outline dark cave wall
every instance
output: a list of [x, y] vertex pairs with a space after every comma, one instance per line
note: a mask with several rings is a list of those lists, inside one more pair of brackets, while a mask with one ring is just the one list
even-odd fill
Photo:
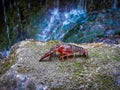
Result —
[[[92, 11], [96, 11], [104, 9], [108, 9], [112, 8], [114, 1], [115, 0], [88, 0], [87, 7], [88, 12]], [[117, 5], [118, 8], [120, 8], [120, 0], [116, 1], [118, 2]]]

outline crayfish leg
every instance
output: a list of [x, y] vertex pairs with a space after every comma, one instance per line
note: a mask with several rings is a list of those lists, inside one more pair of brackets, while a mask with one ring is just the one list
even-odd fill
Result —
[[60, 57], [61, 61], [64, 61], [64, 57], [66, 56], [63, 55], [61, 56]]
[[[66, 56], [68, 61], [69, 59], [71, 63], [72, 62], [73, 62], [75, 57], [75, 55], [73, 54], [62, 54], [64, 55], [60, 56], [60, 58], [63, 62], [64, 60], [64, 59]], [[72, 61], [71, 60], [71, 59], [68, 57], [73, 56]]]

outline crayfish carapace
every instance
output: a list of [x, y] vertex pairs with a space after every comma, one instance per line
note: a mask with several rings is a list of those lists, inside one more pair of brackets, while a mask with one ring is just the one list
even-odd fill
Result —
[[75, 53], [77, 53], [77, 52], [81, 55], [86, 58], [88, 58], [88, 53], [87, 49], [85, 49], [82, 47], [77, 46], [75, 45], [69, 44], [65, 44], [61, 43], [63, 44], [57, 44], [52, 47], [49, 52], [45, 53], [45, 55], [41, 57], [42, 58], [38, 61], [41, 61], [48, 57], [49, 57], [50, 61], [51, 59], [51, 57], [56, 53], [60, 54], [60, 57], [63, 62], [64, 60], [64, 58], [67, 57], [67, 60], [69, 56], [71, 56], [75, 57]]

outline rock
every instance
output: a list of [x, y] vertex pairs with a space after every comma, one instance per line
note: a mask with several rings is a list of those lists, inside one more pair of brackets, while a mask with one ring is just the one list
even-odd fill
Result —
[[116, 83], [118, 85], [120, 85], [120, 75], [118, 78], [117, 76]]
[[115, 31], [113, 30], [108, 30], [105, 32], [105, 36], [113, 36], [115, 33]]
[[[52, 42], [53, 42], [53, 46], [55, 44], [53, 41], [48, 42], [43, 42], [33, 41], [26, 40], [28, 41], [23, 41], [18, 44], [15, 44], [11, 49], [10, 55], [6, 58], [10, 58], [0, 66], [0, 68], [3, 66], [8, 68], [2, 73], [0, 73], [0, 90], [49, 90], [53, 89], [55, 90], [59, 89], [60, 90], [72, 90], [70, 89], [81, 90], [79, 89], [91, 90], [95, 89], [108, 90], [112, 89], [119, 90], [120, 88], [119, 80], [120, 74], [116, 73], [120, 71], [120, 48], [120, 44], [116, 45], [103, 44], [97, 45], [99, 43], [89, 44], [73, 44], [87, 49], [89, 54], [89, 58], [87, 59], [83, 58], [78, 55], [74, 58], [74, 62], [70, 62], [68, 59], [63, 62], [60, 61], [58, 56], [57, 55], [53, 55], [52, 60], [50, 61], [46, 58], [43, 62], [39, 62], [39, 60], [45, 53], [49, 51], [50, 47], [52, 46]], [[54, 41], [58, 44], [59, 42]], [[2, 71], [1, 68], [0, 71]]]
[[101, 42], [111, 44], [115, 44], [115, 40], [107, 39], [105, 39]]
[[0, 59], [2, 59], [2, 54], [0, 52]]
[[[112, 12], [114, 11], [101, 10], [103, 11], [97, 11], [95, 15], [94, 14], [91, 15], [93, 16], [89, 15], [87, 16], [89, 17], [85, 17], [88, 19], [85, 19], [86, 22], [79, 24], [80, 23], [75, 23], [76, 25], [70, 29], [69, 30], [71, 31], [64, 33], [63, 41], [66, 42], [84, 43], [97, 41], [99, 39], [108, 37], [109, 38], [110, 36], [119, 35], [120, 37], [120, 21], [119, 16], [120, 18], [119, 12], [120, 14], [119, 10]], [[94, 18], [94, 15], [96, 17]], [[95, 19], [91, 19], [93, 18]], [[112, 41], [111, 43], [113, 43]]]
[[90, 30], [90, 31], [97, 32], [104, 32], [105, 30], [105, 29], [104, 25], [103, 25], [98, 22], [96, 22], [95, 25], [92, 26]]

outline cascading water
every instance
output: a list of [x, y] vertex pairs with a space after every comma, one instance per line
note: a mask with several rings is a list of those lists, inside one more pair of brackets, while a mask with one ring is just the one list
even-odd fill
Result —
[[117, 0], [114, 0], [113, 6], [112, 7], [113, 9], [117, 9]]
[[14, 6], [16, 6], [16, 0], [14, 0]]
[[6, 25], [6, 30], [8, 41], [8, 49], [9, 49], [11, 45], [10, 34], [9, 26], [8, 26], [6, 13], [5, 2], [6, 1], [2, 0], [3, 9], [4, 15], [4, 21]]
[[9, 5], [10, 3], [9, 7], [10, 5], [10, 9], [12, 9], [12, 4], [11, 0], [10, 1]]
[[75, 28], [73, 27], [77, 24], [75, 23], [80, 23], [84, 21], [86, 17], [86, 8], [87, 0], [79, 0], [78, 4], [76, 8], [69, 11], [67, 10], [65, 10], [70, 8], [72, 7], [66, 7], [66, 8], [64, 11], [60, 12], [60, 6], [59, 8], [60, 3], [59, 0], [54, 0], [54, 9], [52, 10], [50, 10], [50, 12], [49, 16], [46, 17], [48, 18], [43, 21], [41, 27], [37, 30], [39, 30], [39, 32], [36, 36], [36, 40], [41, 40], [45, 41], [53, 39], [52, 40], [56, 39], [54, 40], [62, 40], [65, 34], [67, 34], [70, 29], [73, 28]]
[[[18, 10], [17, 15], [19, 23], [18, 24], [20, 27], [20, 37], [18, 39], [22, 39], [23, 37], [21, 33], [22, 31], [23, 26], [22, 28], [21, 17], [20, 10], [18, 4], [17, 5], [17, 12]], [[18, 41], [19, 41], [20, 40], [18, 40]]]
[[59, 0], [54, 0], [55, 7], [59, 10]]
[[30, 0], [28, 0], [28, 8], [30, 8], [31, 7]]
[[85, 0], [79, 0], [78, 7], [78, 8], [81, 12], [84, 11], [82, 12], [86, 11], [86, 7], [87, 1]]

